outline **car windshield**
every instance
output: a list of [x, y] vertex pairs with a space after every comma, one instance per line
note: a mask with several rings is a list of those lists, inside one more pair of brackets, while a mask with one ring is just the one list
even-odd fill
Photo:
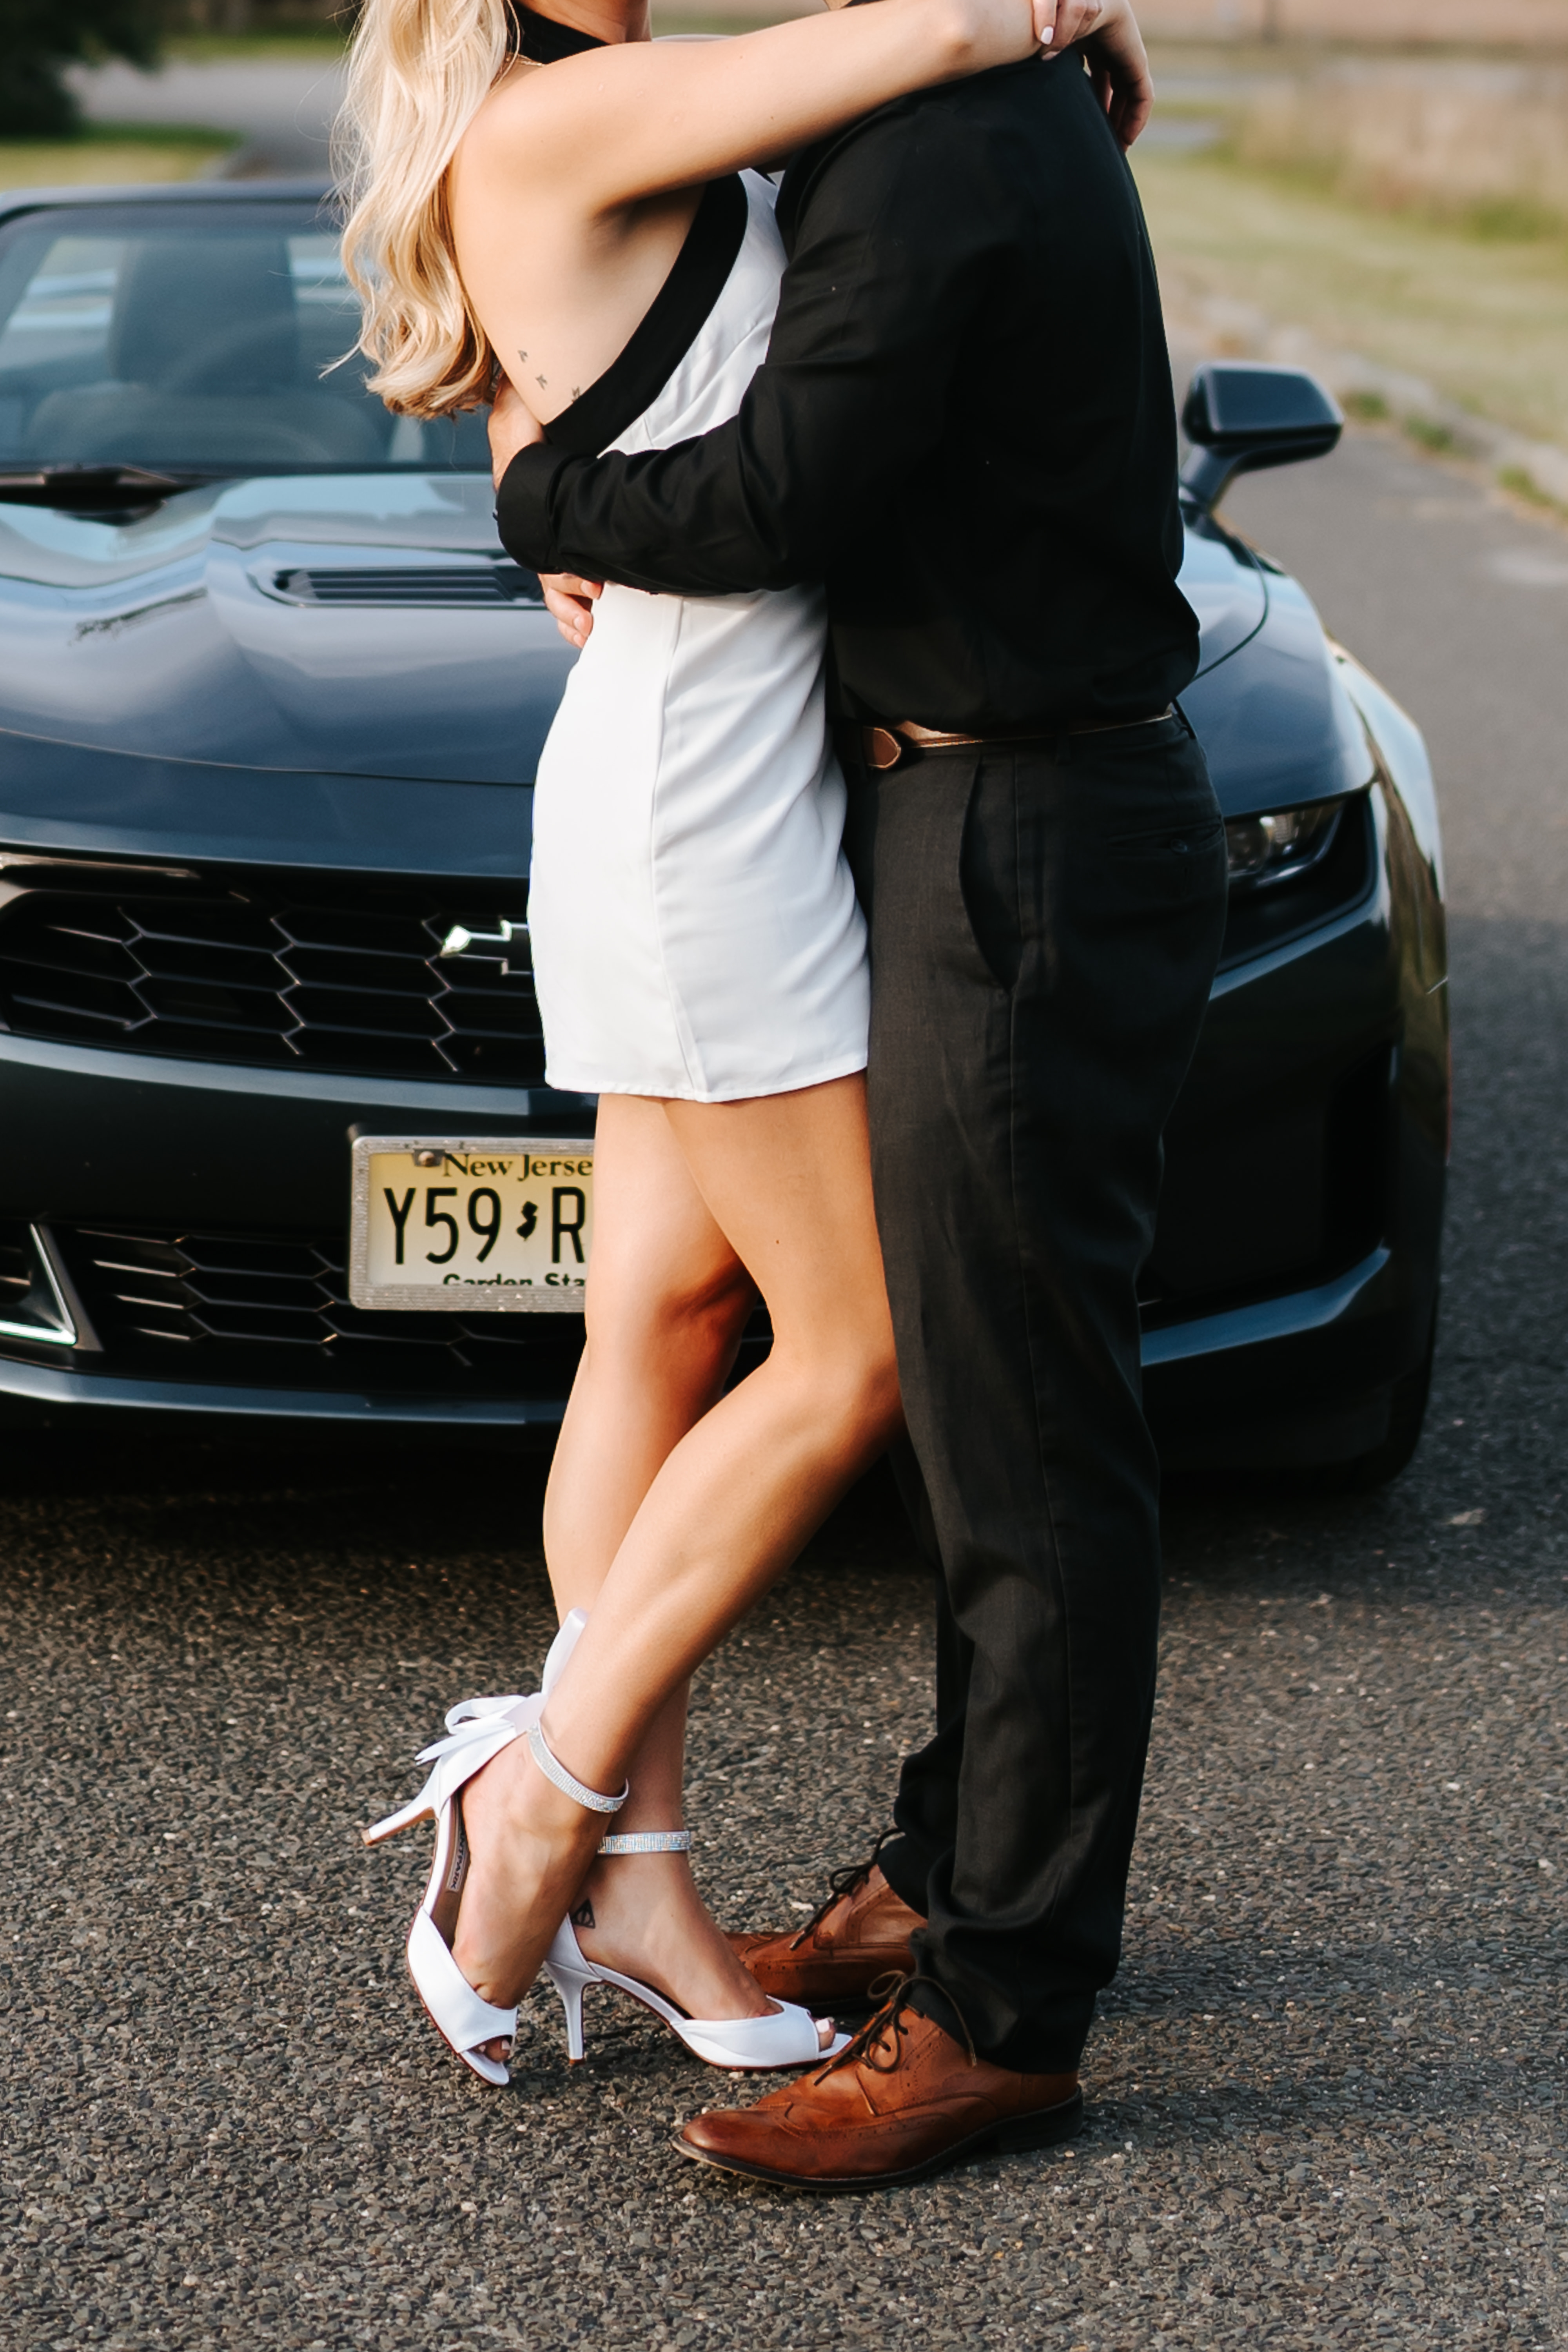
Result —
[[338, 236], [322, 210], [308, 201], [255, 200], [41, 207], [0, 228], [0, 469], [86, 465], [197, 474], [489, 469], [483, 411], [434, 423], [394, 416], [363, 385], [368, 363], [357, 353], [334, 369], [357, 332], [357, 302], [342, 274]]

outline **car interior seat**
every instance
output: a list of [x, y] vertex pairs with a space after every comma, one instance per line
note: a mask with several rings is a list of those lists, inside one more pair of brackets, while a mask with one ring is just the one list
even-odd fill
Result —
[[353, 463], [380, 457], [392, 420], [364, 400], [353, 378], [343, 386], [350, 397], [324, 389], [304, 373], [288, 245], [280, 236], [216, 235], [151, 235], [132, 247], [118, 277], [100, 382], [52, 392], [38, 404], [28, 431], [29, 454], [39, 462], [184, 467]]

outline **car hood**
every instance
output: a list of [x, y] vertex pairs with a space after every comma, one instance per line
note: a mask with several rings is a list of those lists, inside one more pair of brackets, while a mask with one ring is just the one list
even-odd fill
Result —
[[1227, 817], [1289, 806], [1363, 788], [1371, 781], [1374, 764], [1365, 731], [1349, 695], [1314, 607], [1299, 583], [1208, 516], [1190, 516], [1180, 585], [1200, 620], [1201, 646], [1198, 674], [1180, 699], [1202, 743], [1221, 804]]
[[[0, 504], [0, 727], [16, 755], [26, 742], [131, 760], [272, 774], [478, 785], [529, 783], [572, 658], [540, 607], [399, 602], [397, 574], [436, 569], [479, 574], [500, 559], [489, 484], [477, 476], [382, 476], [257, 478], [180, 493], [144, 516], [102, 520], [39, 508]], [[1191, 519], [1182, 583], [1203, 627], [1203, 665], [1183, 704], [1203, 740], [1227, 814], [1320, 796], [1363, 784], [1371, 769], [1363, 736], [1303, 592], [1207, 518]], [[291, 596], [289, 580], [370, 570], [380, 575], [377, 604], [321, 604]]]
[[[34, 739], [152, 758], [277, 771], [483, 783], [530, 782], [572, 658], [542, 607], [396, 602], [395, 575], [417, 569], [479, 572], [500, 558], [489, 482], [470, 475], [258, 478], [179, 494], [140, 520], [100, 520], [38, 508], [0, 505], [0, 727]], [[336, 605], [290, 600], [277, 586], [303, 572], [319, 580], [372, 568], [380, 575], [377, 604]]]

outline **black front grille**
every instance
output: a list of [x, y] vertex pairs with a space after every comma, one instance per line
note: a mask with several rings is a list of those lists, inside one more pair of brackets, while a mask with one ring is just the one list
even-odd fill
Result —
[[52, 1231], [106, 1351], [97, 1365], [199, 1381], [309, 1390], [488, 1394], [555, 1399], [566, 1395], [581, 1349], [583, 1326], [575, 1316], [375, 1312], [354, 1308], [348, 1297], [344, 1246], [340, 1239], [57, 1227]]
[[[387, 1076], [539, 1085], [544, 1073], [542, 1044], [520, 898], [487, 904], [471, 891], [441, 905], [430, 887], [326, 877], [232, 881], [218, 874], [163, 882], [64, 865], [47, 869], [0, 912], [0, 1018], [15, 1034], [216, 1061]], [[458, 929], [470, 936], [459, 953], [441, 953]]]

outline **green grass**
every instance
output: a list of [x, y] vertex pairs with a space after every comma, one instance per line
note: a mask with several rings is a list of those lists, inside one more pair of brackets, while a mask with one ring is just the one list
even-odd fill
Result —
[[1547, 239], [1562, 240], [1568, 236], [1568, 225], [1559, 212], [1521, 197], [1499, 197], [1475, 203], [1463, 209], [1458, 223], [1471, 236], [1488, 243], [1531, 243]]
[[1534, 437], [1568, 444], [1568, 238], [1534, 236], [1496, 242], [1406, 213], [1373, 212], [1313, 184], [1300, 175], [1245, 168], [1221, 154], [1134, 151], [1133, 161], [1173, 315], [1198, 314], [1205, 298], [1218, 296], [1253, 307], [1277, 324], [1303, 326], [1326, 345], [1355, 352], [1380, 364], [1423, 378], [1459, 404]]
[[1403, 418], [1403, 429], [1407, 436], [1433, 454], [1443, 454], [1452, 451], [1455, 445], [1453, 432], [1441, 423], [1417, 414], [1411, 414]]
[[1434, 196], [1407, 191], [1394, 197], [1382, 188], [1358, 184], [1336, 160], [1308, 155], [1281, 156], [1248, 152], [1244, 108], [1179, 98], [1162, 106], [1162, 112], [1170, 119], [1214, 119], [1228, 126], [1201, 154], [1210, 163], [1289, 193], [1336, 202], [1370, 219], [1398, 219], [1488, 244], [1568, 243], [1568, 221], [1560, 211], [1521, 196], [1499, 196], [1457, 205], [1443, 203]]
[[1527, 469], [1517, 467], [1508, 467], [1500, 469], [1497, 478], [1500, 487], [1534, 508], [1550, 514], [1559, 520], [1568, 519], [1568, 509], [1541, 488]]
[[0, 141], [0, 188], [142, 184], [190, 180], [242, 143], [237, 135], [216, 130], [94, 123], [70, 141]]

